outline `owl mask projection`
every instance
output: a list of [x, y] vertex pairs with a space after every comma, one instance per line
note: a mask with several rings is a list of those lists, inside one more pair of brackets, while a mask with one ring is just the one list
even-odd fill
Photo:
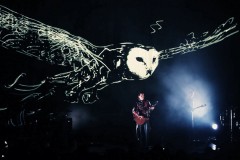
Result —
[[[211, 33], [205, 32], [198, 38], [194, 36], [194, 33], [189, 34], [190, 37], [183, 43], [176, 47], [158, 51], [154, 47], [131, 43], [112, 44], [104, 46], [97, 46], [80, 37], [75, 36], [64, 30], [46, 25], [40, 22], [15, 12], [0, 5], [0, 43], [2, 47], [7, 48], [42, 61], [45, 61], [53, 65], [59, 65], [69, 67], [68, 71], [47, 77], [39, 82], [39, 84], [29, 85], [20, 83], [20, 79], [25, 75], [24, 73], [18, 76], [14, 82], [5, 86], [9, 90], [21, 92], [26, 96], [20, 101], [25, 101], [31, 98], [38, 100], [47, 96], [53, 95], [58, 91], [57, 88], [62, 88], [61, 91], [64, 95], [67, 102], [75, 103], [82, 102], [86, 104], [93, 103], [98, 99], [97, 92], [112, 84], [118, 83], [127, 80], [142, 80], [147, 78], [152, 75], [158, 65], [159, 61], [170, 58], [177, 54], [183, 54], [197, 50], [219, 42], [232, 35], [238, 32], [234, 23], [234, 18], [230, 18], [226, 22], [222, 24]], [[41, 92], [41, 87], [50, 86], [47, 92]]]

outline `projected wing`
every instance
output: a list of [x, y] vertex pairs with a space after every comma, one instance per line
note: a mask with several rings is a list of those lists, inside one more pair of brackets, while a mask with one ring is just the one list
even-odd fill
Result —
[[[104, 58], [99, 56], [106, 48], [108, 46], [96, 46], [80, 37], [72, 35], [70, 33], [58, 28], [51, 27], [33, 19], [26, 17], [2, 6], [0, 6], [0, 44], [5, 48], [14, 50], [25, 55], [33, 57], [39, 60], [46, 61], [51, 64], [72, 67], [69, 72], [60, 73], [49, 78], [47, 81], [55, 85], [64, 84], [62, 87], [68, 88], [65, 92], [67, 97], [77, 96], [80, 92], [84, 92], [92, 93], [88, 90], [100, 85], [100, 88], [107, 85], [105, 81], [110, 69], [102, 60]], [[14, 90], [25, 92], [30, 92], [34, 91], [47, 82], [43, 81], [38, 85], [28, 85], [18, 84], [19, 76], [14, 83], [6, 87], [11, 88], [15, 87]], [[19, 77], [21, 78], [23, 74]]]
[[187, 39], [185, 41], [187, 42], [182, 43], [177, 47], [175, 47], [160, 51], [160, 53], [161, 53], [159, 58], [160, 60], [165, 59], [172, 58], [174, 55], [179, 54], [183, 54], [195, 51], [206, 47], [219, 42], [230, 36], [231, 36], [239, 32], [236, 28], [237, 24], [236, 23], [232, 23], [234, 22], [234, 17], [230, 18], [224, 23], [220, 25], [212, 32], [205, 32], [199, 37], [195, 37], [195, 35], [193, 32], [189, 34], [188, 35]]
[[13, 49], [23, 54], [37, 58], [37, 59], [46, 61], [52, 64], [67, 66], [74, 66], [78, 68], [87, 64], [94, 60], [96, 64], [101, 63], [101, 58], [97, 56], [96, 51], [104, 47], [95, 46], [90, 43], [84, 39], [80, 37], [71, 35], [71, 34], [61, 29], [52, 27], [44, 24], [40, 22], [29, 18], [8, 9], [0, 5], [0, 41], [2, 46], [9, 49]]
[[[116, 45], [96, 46], [81, 37], [75, 36], [61, 29], [52, 27], [30, 18], [26, 17], [0, 5], [0, 44], [5, 48], [14, 50], [25, 55], [33, 57], [39, 60], [46, 61], [51, 64], [72, 67], [69, 71], [60, 73], [47, 78], [38, 84], [34, 85], [19, 84], [19, 79], [23, 77], [26, 74], [22, 74], [17, 77], [13, 84], [7, 85], [6, 88], [10, 88], [16, 91], [23, 92], [27, 94], [34, 92], [33, 96], [40, 95], [39, 98], [53, 94], [54, 89], [50, 87], [49, 92], [44, 95], [36, 91], [42, 86], [47, 83], [62, 89], [68, 101], [75, 103], [81, 100], [85, 103], [92, 103], [96, 101], [97, 97], [96, 92], [103, 89], [110, 84], [118, 83], [124, 80], [145, 79], [152, 75], [158, 64], [157, 60], [159, 53], [152, 47], [129, 43], [123, 43]], [[29, 98], [27, 95], [24, 99]]]

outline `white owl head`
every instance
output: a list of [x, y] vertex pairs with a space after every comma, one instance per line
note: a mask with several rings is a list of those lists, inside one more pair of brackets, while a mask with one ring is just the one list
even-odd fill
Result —
[[135, 47], [131, 49], [130, 50], [127, 57], [127, 61], [126, 63], [128, 68], [130, 72], [141, 79], [145, 79], [152, 75], [158, 65], [160, 52], [157, 51], [153, 48], [147, 48]]

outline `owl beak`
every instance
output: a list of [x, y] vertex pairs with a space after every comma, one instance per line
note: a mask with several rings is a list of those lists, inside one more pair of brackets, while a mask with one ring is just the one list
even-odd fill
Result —
[[147, 75], [150, 74], [148, 75], [152, 75], [152, 70], [147, 70]]

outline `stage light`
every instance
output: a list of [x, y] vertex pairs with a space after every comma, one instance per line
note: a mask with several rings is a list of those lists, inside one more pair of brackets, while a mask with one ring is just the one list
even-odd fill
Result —
[[212, 129], [217, 130], [218, 129], [218, 125], [215, 123], [213, 124], [212, 125]]
[[210, 145], [209, 143], [209, 147], [213, 150], [216, 150], [217, 149], [217, 145], [212, 143]]

